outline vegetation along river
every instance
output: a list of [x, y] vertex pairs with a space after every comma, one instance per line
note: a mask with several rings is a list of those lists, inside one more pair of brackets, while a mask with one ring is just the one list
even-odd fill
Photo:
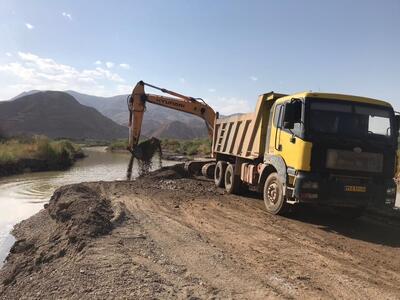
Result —
[[[2, 266], [4, 260], [7, 255], [10, 248], [14, 241], [13, 237], [10, 233], [14, 225], [24, 219], [28, 218], [43, 208], [43, 205], [48, 202], [55, 189], [63, 185], [89, 181], [105, 181], [124, 180], [129, 159], [129, 155], [124, 153], [114, 153], [106, 152], [104, 147], [95, 147], [91, 148], [85, 148], [84, 151], [87, 157], [78, 161], [69, 170], [63, 171], [40, 172], [20, 174], [18, 175], [0, 178], [0, 266]], [[177, 163], [170, 161], [162, 161], [163, 167]], [[138, 169], [134, 166], [132, 177], [138, 176]], [[154, 168], [158, 167], [158, 163], [154, 162]]]

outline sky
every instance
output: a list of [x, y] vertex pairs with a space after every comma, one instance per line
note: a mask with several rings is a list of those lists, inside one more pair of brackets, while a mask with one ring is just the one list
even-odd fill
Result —
[[255, 1], [163, 0], [157, 1], [47, 0], [0, 0], [0, 100], [7, 100], [22, 92], [34, 89], [47, 90], [70, 90], [102, 96], [130, 93], [136, 82], [140, 80], [187, 95], [201, 98], [223, 114], [253, 111], [258, 95], [271, 91], [286, 93], [309, 91], [331, 92], [358, 95], [381, 99], [391, 102], [395, 109], [400, 109], [400, 0], [313, 1], [309, 0]]

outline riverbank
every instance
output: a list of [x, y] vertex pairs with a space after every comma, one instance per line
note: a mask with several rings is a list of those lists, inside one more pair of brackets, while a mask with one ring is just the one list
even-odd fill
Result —
[[17, 139], [10, 139], [0, 142], [0, 177], [23, 173], [26, 172], [33, 172], [57, 170], [64, 170], [70, 167], [77, 159], [85, 157], [81, 147], [67, 140], [54, 141], [42, 136], [37, 136], [33, 138]]
[[252, 194], [243, 196], [228, 195], [214, 186], [213, 182], [202, 178], [188, 178], [181, 165], [159, 170], [134, 181], [96, 182], [63, 186], [55, 192], [46, 208], [16, 226], [13, 232], [17, 240], [5, 265], [0, 271], [0, 299], [34, 298], [102, 299], [107, 297], [120, 298], [244, 298], [251, 299], [282, 298], [395, 298], [400, 294], [400, 258], [397, 253], [400, 246], [400, 227], [367, 216], [352, 222], [338, 219], [336, 215], [313, 211], [300, 211], [288, 218], [272, 216], [264, 212], [263, 201]]
[[[162, 155], [163, 159], [173, 161], [180, 161], [182, 162], [191, 160], [202, 157], [200, 158], [208, 157], [211, 152], [211, 142], [207, 139], [180, 140], [172, 139], [162, 139], [161, 141]], [[126, 139], [114, 141], [107, 147], [107, 151], [119, 153], [128, 153], [127, 149], [128, 143]]]

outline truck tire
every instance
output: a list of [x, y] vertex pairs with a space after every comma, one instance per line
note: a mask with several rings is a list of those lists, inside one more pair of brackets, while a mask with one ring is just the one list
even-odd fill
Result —
[[263, 195], [264, 202], [266, 207], [266, 210], [270, 213], [276, 215], [281, 215], [287, 212], [289, 204], [287, 203], [283, 194], [283, 185], [281, 182], [277, 173], [273, 171], [267, 178], [264, 184]]
[[241, 181], [239, 176], [235, 175], [234, 168], [235, 170], [235, 165], [231, 164], [228, 164], [228, 165], [225, 172], [225, 189], [228, 194], [237, 194], [240, 192], [241, 186]]
[[213, 179], [215, 171], [215, 166], [216, 166], [215, 162], [210, 162], [212, 163], [208, 163], [203, 166], [201, 171], [203, 176], [209, 179]]
[[218, 161], [215, 168], [214, 175], [214, 181], [216, 186], [221, 188], [224, 187], [225, 174], [226, 166], [227, 168], [227, 163], [224, 161]]

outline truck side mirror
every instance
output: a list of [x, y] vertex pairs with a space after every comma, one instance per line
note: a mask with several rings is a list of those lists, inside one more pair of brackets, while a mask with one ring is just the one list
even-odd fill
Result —
[[294, 123], [292, 122], [284, 121], [283, 126], [284, 129], [294, 129]]
[[398, 132], [400, 129], [400, 115], [395, 115], [395, 121], [396, 131]]

